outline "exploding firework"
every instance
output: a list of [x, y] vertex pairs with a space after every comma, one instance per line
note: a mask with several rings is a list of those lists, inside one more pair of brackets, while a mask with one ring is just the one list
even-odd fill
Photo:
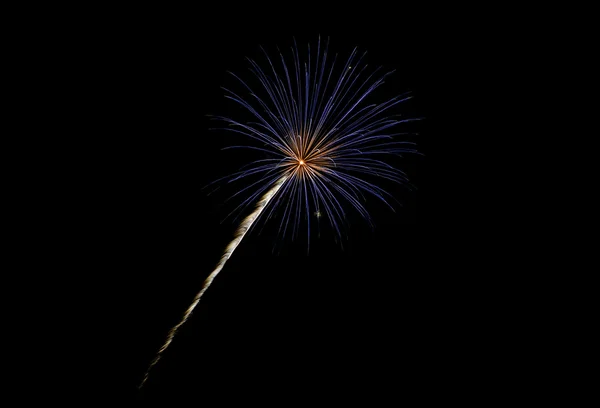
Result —
[[405, 174], [384, 161], [385, 156], [416, 152], [410, 142], [394, 140], [396, 136], [404, 134], [392, 131], [394, 127], [414, 119], [385, 115], [394, 106], [410, 98], [404, 94], [377, 104], [367, 103], [368, 98], [391, 72], [382, 73], [377, 69], [369, 73], [364, 62], [365, 53], [359, 55], [356, 48], [344, 62], [338, 64], [337, 55], [330, 60], [328, 52], [328, 43], [322, 46], [320, 39], [315, 50], [308, 49], [306, 63], [301, 62], [298, 47], [292, 47], [291, 63], [279, 52], [279, 64], [265, 52], [265, 68], [250, 59], [251, 71], [257, 80], [257, 86], [251, 86], [233, 73], [248, 95], [245, 99], [237, 93], [225, 88], [226, 97], [238, 103], [254, 118], [250, 121], [242, 122], [226, 117], [214, 117], [227, 124], [226, 129], [254, 140], [255, 145], [233, 146], [229, 148], [246, 148], [263, 152], [266, 157], [248, 164], [244, 169], [219, 181], [247, 180], [250, 176], [258, 176], [260, 180], [250, 183], [234, 195], [255, 189], [236, 209], [241, 212], [255, 203], [255, 210], [242, 221], [216, 267], [211, 273], [178, 324], [171, 329], [165, 342], [148, 368], [140, 387], [145, 383], [151, 370], [171, 343], [178, 329], [185, 323], [216, 276], [222, 269], [245, 235], [260, 217], [269, 218], [278, 209], [282, 214], [278, 232], [285, 234], [291, 225], [295, 233], [301, 219], [306, 219], [310, 238], [310, 216], [303, 217], [312, 213], [318, 218], [326, 217], [337, 236], [341, 235], [341, 223], [346, 217], [344, 201], [369, 221], [369, 214], [363, 205], [365, 194], [374, 196], [388, 205], [389, 193], [369, 180], [375, 176], [403, 184], [407, 182]]

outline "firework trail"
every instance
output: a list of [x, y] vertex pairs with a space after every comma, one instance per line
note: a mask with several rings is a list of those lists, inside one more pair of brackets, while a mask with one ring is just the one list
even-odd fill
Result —
[[187, 320], [199, 302], [202, 296], [211, 284], [214, 279], [222, 269], [248, 231], [277, 192], [285, 180], [285, 176], [278, 180], [275, 184], [262, 198], [257, 204], [255, 211], [245, 218], [236, 230], [234, 239], [229, 243], [215, 268], [205, 280], [201, 289], [196, 295], [193, 301], [184, 314], [179, 323], [172, 328], [169, 332], [166, 340], [147, 370], [139, 387], [140, 389], [148, 379], [150, 370], [158, 363], [163, 353], [168, 347], [172, 341], [177, 331]]

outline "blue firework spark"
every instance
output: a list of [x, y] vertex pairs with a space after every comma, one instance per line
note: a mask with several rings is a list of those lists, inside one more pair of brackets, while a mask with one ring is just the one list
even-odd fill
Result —
[[405, 173], [385, 162], [385, 156], [417, 152], [411, 142], [395, 140], [397, 136], [405, 134], [393, 131], [398, 125], [418, 119], [386, 114], [395, 106], [409, 99], [410, 95], [404, 94], [379, 103], [368, 103], [369, 97], [393, 71], [382, 73], [380, 68], [370, 72], [364, 60], [366, 53], [359, 54], [356, 47], [345, 61], [338, 61], [337, 55], [331, 59], [328, 52], [329, 42], [322, 46], [320, 39], [315, 50], [308, 46], [306, 63], [301, 62], [300, 53], [295, 43], [287, 60], [280, 51], [278, 59], [272, 59], [263, 47], [265, 67], [250, 58], [250, 69], [257, 81], [253, 87], [234, 73], [229, 72], [242, 86], [243, 94], [224, 88], [227, 98], [242, 106], [255, 119], [248, 123], [221, 116], [214, 118], [227, 123], [226, 130], [240, 134], [252, 140], [254, 145], [232, 146], [225, 149], [242, 148], [256, 150], [264, 153], [266, 157], [248, 164], [238, 172], [218, 180], [231, 182], [258, 176], [258, 180], [235, 192], [234, 197], [250, 190], [251, 194], [236, 209], [240, 214], [284, 177], [284, 182], [273, 198], [265, 214], [267, 219], [278, 209], [283, 213], [278, 232], [285, 235], [291, 227], [295, 235], [302, 219], [306, 219], [310, 240], [311, 213], [328, 219], [337, 236], [342, 234], [342, 223], [346, 216], [344, 201], [370, 222], [369, 213], [363, 204], [366, 194], [376, 197], [394, 210], [388, 202], [391, 195], [371, 181], [373, 175], [402, 184], [408, 183]]

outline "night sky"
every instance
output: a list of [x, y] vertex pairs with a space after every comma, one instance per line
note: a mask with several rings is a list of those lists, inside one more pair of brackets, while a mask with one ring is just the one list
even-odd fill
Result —
[[[88, 44], [92, 77], [85, 78], [94, 94], [92, 132], [80, 146], [89, 153], [80, 159], [95, 163], [93, 173], [86, 177], [86, 194], [79, 200], [90, 208], [80, 229], [93, 232], [94, 240], [84, 252], [86, 284], [95, 295], [92, 307], [79, 317], [96, 341], [81, 362], [89, 370], [97, 370], [96, 394], [117, 390], [140, 404], [166, 400], [208, 407], [260, 402], [285, 407], [293, 403], [333, 405], [390, 406], [409, 399], [427, 401], [455, 393], [465, 344], [476, 341], [464, 332], [474, 323], [469, 288], [474, 277], [451, 261], [456, 255], [456, 220], [451, 218], [457, 195], [451, 186], [456, 180], [445, 147], [461, 136], [458, 130], [447, 126], [444, 105], [453, 102], [449, 87], [456, 62], [453, 45], [421, 11], [401, 10], [367, 18], [356, 10], [353, 17], [309, 18], [305, 15], [283, 18], [229, 16], [224, 9], [191, 15], [153, 11], [150, 18], [141, 12], [117, 23], [110, 19]], [[201, 187], [234, 171], [246, 163], [246, 153], [220, 150], [231, 143], [227, 132], [211, 130], [210, 114], [236, 117], [242, 109], [225, 100], [221, 86], [237, 86], [227, 71], [249, 78], [247, 56], [261, 61], [261, 45], [274, 55], [277, 46], [287, 52], [295, 39], [300, 47], [316, 43], [318, 36], [330, 39], [330, 50], [346, 57], [355, 46], [368, 53], [366, 63], [396, 71], [372, 97], [377, 101], [410, 91], [414, 99], [397, 106], [392, 112], [425, 119], [406, 128], [419, 134], [405, 137], [415, 142], [423, 156], [407, 155], [395, 163], [406, 172], [415, 189], [384, 184], [400, 203], [394, 212], [372, 198], [365, 204], [374, 219], [374, 230], [352, 210], [340, 245], [323, 219], [320, 238], [313, 231], [308, 255], [306, 235], [276, 241], [272, 225], [246, 236], [155, 368], [142, 392], [136, 388], [170, 328], [177, 323], [221, 255], [238, 224], [223, 219], [237, 201], [225, 202], [243, 183], [225, 186], [210, 196]]]

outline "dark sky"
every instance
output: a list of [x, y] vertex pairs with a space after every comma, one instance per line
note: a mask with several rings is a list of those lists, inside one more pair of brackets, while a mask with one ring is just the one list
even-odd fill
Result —
[[[81, 359], [87, 370], [98, 370], [97, 392], [118, 390], [142, 404], [170, 398], [177, 402], [192, 401], [197, 406], [274, 402], [280, 407], [311, 400], [331, 405], [362, 401], [364, 407], [401, 403], [405, 398], [431, 400], [455, 391], [445, 384], [461, 366], [459, 353], [472, 339], [464, 333], [474, 318], [467, 301], [472, 277], [450, 261], [456, 256], [457, 221], [451, 219], [456, 198], [451, 160], [444, 148], [461, 134], [448, 126], [444, 104], [461, 102], [449, 95], [458, 57], [453, 51], [453, 44], [423, 11], [383, 9], [369, 18], [355, 9], [352, 16], [318, 17], [318, 11], [278, 18], [240, 12], [231, 17], [226, 6], [217, 10], [161, 14], [160, 10], [107, 19], [91, 39], [83, 43], [87, 57], [79, 63], [89, 70], [80, 92], [94, 95], [90, 110], [91, 136], [81, 142], [82, 162], [93, 161], [94, 172], [85, 179], [86, 193], [80, 200], [91, 208], [81, 229], [97, 231], [84, 256], [86, 284], [96, 300], [85, 313], [74, 306], [71, 312], [88, 327], [95, 344]], [[332, 240], [325, 224], [321, 238], [312, 236], [310, 253], [306, 254], [306, 239], [276, 241], [268, 227], [262, 235], [248, 234], [203, 298], [192, 317], [179, 332], [141, 392], [136, 389], [147, 366], [220, 257], [237, 224], [221, 221], [231, 207], [224, 201], [237, 190], [230, 186], [209, 197], [201, 187], [245, 164], [243, 154], [220, 151], [230, 143], [225, 132], [211, 131], [207, 114], [234, 116], [240, 109], [225, 101], [221, 87], [233, 84], [227, 70], [248, 78], [246, 57], [260, 58], [260, 47], [290, 49], [294, 36], [299, 45], [315, 44], [319, 36], [331, 38], [330, 49], [345, 57], [356, 46], [368, 52], [367, 63], [396, 71], [376, 95], [382, 98], [411, 91], [414, 99], [397, 107], [395, 112], [425, 118], [410, 129], [420, 134], [412, 137], [423, 156], [408, 156], [398, 162], [417, 189], [392, 188], [391, 192], [404, 205], [394, 212], [371, 200], [366, 205], [376, 225], [372, 231], [360, 217], [352, 216], [342, 246]], [[279, 252], [272, 254], [277, 241]]]

